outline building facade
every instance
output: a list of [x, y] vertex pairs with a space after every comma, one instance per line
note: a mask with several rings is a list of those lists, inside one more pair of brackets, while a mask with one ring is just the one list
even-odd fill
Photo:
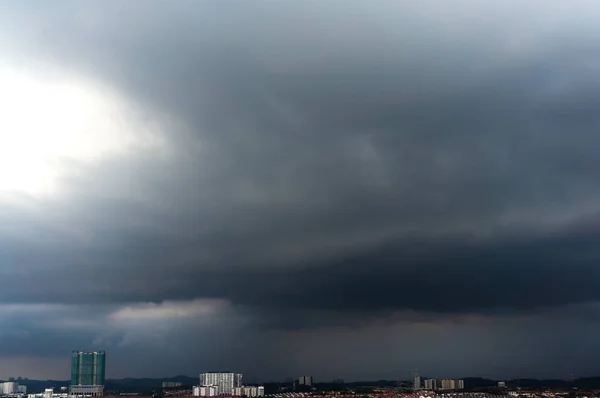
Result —
[[230, 396], [233, 395], [233, 389], [238, 387], [242, 387], [242, 374], [233, 373], [225, 372], [212, 372], [200, 374], [200, 389], [204, 386], [215, 386], [217, 391], [216, 395], [226, 395]]
[[193, 389], [193, 395], [196, 396], [208, 397], [217, 396], [217, 386], [211, 385], [207, 386], [194, 386]]
[[79, 397], [98, 396], [102, 396], [104, 391], [105, 377], [105, 360], [106, 356], [104, 351], [73, 351], [71, 361], [71, 382], [69, 388], [70, 395]]
[[179, 382], [167, 381], [163, 381], [162, 384], [162, 388], [170, 388], [181, 387], [183, 383]]
[[26, 394], [27, 389], [25, 385], [19, 385], [17, 382], [11, 381], [7, 382], [0, 383], [0, 395]]
[[104, 386], [87, 386], [81, 385], [79, 386], [69, 386], [69, 396], [74, 397], [82, 397], [80, 398], [89, 397], [100, 397], [104, 395]]
[[460, 390], [464, 389], [464, 380], [456, 379], [442, 379], [440, 383], [440, 390]]
[[18, 392], [18, 388], [19, 386], [17, 382], [14, 382], [10, 381], [8, 382], [4, 382], [0, 384], [0, 393], [3, 395], [9, 395], [14, 394]]
[[437, 380], [435, 379], [425, 379], [423, 383], [424, 389], [434, 391], [438, 389], [437, 382]]
[[414, 374], [413, 377], [413, 389], [416, 391], [421, 389], [421, 378], [419, 374]]
[[99, 385], [103, 386], [105, 383], [105, 360], [106, 356], [104, 351], [73, 351], [71, 361], [71, 385]]
[[423, 379], [423, 388], [427, 390], [436, 391], [440, 391], [463, 390], [464, 388], [464, 380], [460, 379], [444, 379], [440, 380], [434, 379]]
[[93, 397], [102, 396], [104, 393], [104, 386], [98, 385], [75, 385], [73, 386], [69, 386], [69, 396], [74, 397]]
[[264, 396], [264, 386], [243, 386], [241, 387], [236, 387], [233, 389], [232, 396], [236, 396], [255, 397], [260, 397]]
[[298, 378], [298, 385], [303, 386], [312, 386], [313, 383], [312, 376], [302, 376]]

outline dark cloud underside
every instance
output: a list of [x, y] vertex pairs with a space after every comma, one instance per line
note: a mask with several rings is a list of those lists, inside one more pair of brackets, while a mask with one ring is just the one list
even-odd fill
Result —
[[[515, 347], [570, 312], [585, 327], [597, 328], [598, 275], [599, 149], [599, 59], [594, 48], [599, 7], [583, 0], [570, 7], [539, 2], [485, 5], [463, 0], [450, 7], [427, 1], [327, 2], [146, 2], [144, 7], [123, 1], [51, 4], [32, 2], [0, 5], [0, 23], [10, 34], [0, 38], [0, 67], [47, 79], [97, 82], [129, 103], [123, 113], [137, 121], [126, 129], [134, 133], [156, 129], [157, 144], [145, 135], [134, 136], [153, 150], [132, 147], [93, 159], [58, 157], [60, 196], [37, 197], [0, 188], [0, 276], [13, 282], [0, 289], [0, 301], [6, 306], [47, 304], [57, 318], [75, 322], [89, 305], [105, 330], [78, 323], [72, 338], [46, 318], [6, 332], [9, 342], [36, 339], [30, 350], [59, 355], [45, 344], [63, 348], [71, 341], [112, 347], [123, 355], [152, 346], [180, 360], [186, 356], [182, 347], [203, 339], [219, 339], [219, 330], [245, 329], [259, 350], [266, 350], [272, 362], [259, 364], [255, 377], [277, 374], [284, 359], [275, 352], [304, 347], [313, 337], [323, 345], [320, 361], [361, 341], [385, 341], [407, 355], [407, 363], [372, 357], [374, 369], [418, 365], [444, 373], [443, 357], [461, 352], [442, 350], [444, 344], [465, 346], [464, 333], [478, 342], [459, 369], [469, 373], [481, 352], [498, 361], [488, 374], [507, 375], [511, 359], [491, 348], [504, 322], [503, 347]], [[561, 362], [578, 363], [592, 343], [561, 330], [554, 339], [532, 342], [531, 357], [543, 358], [544, 347], [561, 343], [579, 355], [557, 354]], [[225, 333], [223, 357], [205, 347], [196, 349], [210, 363], [229, 368], [228, 360], [248, 365], [253, 361], [237, 352], [236, 333]], [[571, 373], [552, 361], [537, 361], [523, 355], [514, 368], [553, 375]], [[304, 372], [303, 366], [324, 370], [308, 358], [299, 358], [289, 372]], [[166, 318], [179, 320], [182, 332], [156, 326]], [[436, 345], [423, 359], [411, 346]], [[164, 342], [175, 337], [185, 343], [168, 351]], [[354, 378], [368, 371], [340, 364]], [[162, 370], [138, 363], [137, 370], [150, 373]], [[191, 360], [180, 371], [197, 372]], [[131, 336], [144, 329], [139, 345]], [[10, 355], [23, 354], [11, 343]], [[401, 342], [392, 338], [403, 327]]]

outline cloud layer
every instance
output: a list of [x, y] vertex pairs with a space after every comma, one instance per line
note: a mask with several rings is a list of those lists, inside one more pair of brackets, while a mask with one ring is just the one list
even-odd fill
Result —
[[[594, 49], [600, 8], [588, 0], [564, 6], [538, 2], [505, 2], [493, 5], [462, 0], [449, 7], [422, 1], [338, 2], [150, 2], [142, 9], [126, 1], [48, 4], [24, 1], [0, 6], [0, 23], [11, 33], [0, 38], [0, 79], [19, 73], [30, 85], [13, 84], [12, 92], [39, 99], [17, 103], [6, 93], [0, 99], [31, 119], [16, 118], [0, 132], [6, 182], [0, 192], [0, 275], [9, 282], [0, 291], [1, 311], [20, 327], [3, 330], [9, 341], [37, 341], [27, 349], [11, 343], [5, 357], [58, 357], [84, 345], [104, 347], [120, 358], [139, 357], [113, 374], [195, 373], [205, 368], [231, 368], [235, 362], [259, 379], [310, 372], [322, 377], [390, 377], [416, 367], [441, 376], [449, 372], [484, 372], [489, 376], [563, 375], [594, 370], [580, 365], [599, 348], [578, 332], [555, 328], [566, 321], [597, 331], [599, 187], [598, 57]], [[92, 99], [94, 113], [68, 137], [63, 132], [76, 115], [58, 95], [44, 103], [42, 82], [50, 82], [64, 95], [66, 82]], [[364, 367], [334, 360], [359, 343], [382, 345], [393, 347], [389, 358], [366, 355]], [[37, 188], [46, 174], [24, 172], [29, 157], [51, 176], [52, 193]], [[147, 364], [143, 350], [156, 350], [181, 368]], [[532, 341], [528, 350], [520, 344], [547, 329], [557, 330], [556, 337]], [[564, 346], [552, 361], [542, 354], [557, 343]], [[39, 119], [40, 112], [52, 105], [60, 117]], [[25, 128], [30, 136], [26, 142], [10, 139]], [[338, 364], [339, 374], [331, 373], [329, 364]], [[509, 358], [511, 349], [526, 353]], [[448, 358], [464, 355], [458, 364]]]

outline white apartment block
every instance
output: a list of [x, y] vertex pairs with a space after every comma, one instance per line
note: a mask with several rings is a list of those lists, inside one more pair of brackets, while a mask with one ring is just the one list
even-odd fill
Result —
[[[228, 373], [213, 372], [207, 373], [200, 374], [200, 390], [204, 386], [216, 386], [216, 395], [226, 395], [230, 396], [233, 395], [233, 389], [238, 387], [242, 387], [242, 374], [232, 373]], [[209, 395], [199, 395], [202, 396], [211, 396]]]
[[0, 393], [3, 395], [9, 395], [17, 393], [19, 387], [17, 382], [2, 382], [4, 383], [0, 383]]
[[233, 389], [233, 391], [232, 395], [235, 396], [257, 397], [261, 397], [264, 396], [264, 386], [244, 386], [240, 387], [237, 387]]
[[441, 390], [459, 390], [464, 389], [464, 380], [448, 379], [442, 379], [439, 386]]
[[19, 386], [17, 382], [3, 382], [5, 383], [0, 383], [0, 395], [12, 395], [19, 394], [23, 395], [27, 393], [27, 389], [25, 385], [20, 385]]
[[213, 385], [208, 385], [210, 386], [194, 386], [193, 389], [193, 395], [196, 396], [208, 397], [217, 396], [218, 387]]
[[438, 384], [436, 379], [425, 379], [423, 382], [424, 389], [433, 391], [437, 390]]

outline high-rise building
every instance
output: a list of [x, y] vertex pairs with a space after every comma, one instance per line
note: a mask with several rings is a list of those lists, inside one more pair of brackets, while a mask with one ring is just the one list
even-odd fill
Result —
[[299, 386], [312, 386], [313, 383], [312, 376], [300, 376], [297, 381]]
[[293, 386], [295, 391], [302, 391], [306, 392], [312, 390], [312, 385], [313, 383], [312, 376], [302, 376], [294, 380]]
[[435, 379], [425, 379], [423, 383], [424, 389], [433, 391], [437, 390], [437, 380]]
[[454, 390], [455, 388], [455, 381], [451, 379], [444, 379], [442, 380], [441, 381], [441, 390]]
[[421, 389], [421, 379], [419, 374], [417, 373], [416, 372], [413, 376], [413, 389], [416, 391]]
[[71, 378], [70, 391], [71, 395], [80, 396], [98, 396], [103, 394], [105, 379], [105, 351], [73, 351], [71, 361]]
[[440, 389], [443, 390], [460, 390], [464, 389], [464, 380], [458, 379], [443, 379], [445, 380], [441, 380], [441, 384]]
[[231, 396], [234, 388], [242, 386], [242, 374], [223, 372], [212, 372], [200, 374], [200, 386], [216, 386], [217, 395], [227, 395]]
[[71, 385], [105, 385], [105, 351], [73, 351], [71, 362]]

